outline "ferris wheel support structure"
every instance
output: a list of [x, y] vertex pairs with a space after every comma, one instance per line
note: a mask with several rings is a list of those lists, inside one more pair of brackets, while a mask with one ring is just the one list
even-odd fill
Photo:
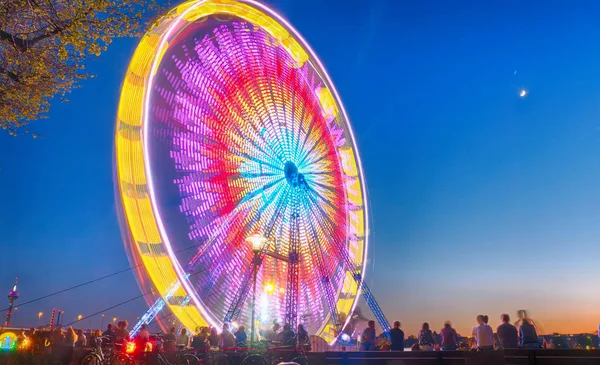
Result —
[[[365, 281], [363, 280], [363, 276], [360, 271], [356, 269], [356, 265], [352, 261], [349, 255], [348, 250], [339, 240], [333, 240], [335, 247], [343, 261], [348, 271], [352, 273], [352, 277], [360, 289], [364, 299], [382, 329], [388, 340], [391, 341], [390, 332], [391, 328], [389, 322]], [[319, 210], [323, 210], [318, 204], [314, 204]], [[309, 197], [314, 201], [315, 197]], [[317, 195], [313, 190], [309, 190]]]

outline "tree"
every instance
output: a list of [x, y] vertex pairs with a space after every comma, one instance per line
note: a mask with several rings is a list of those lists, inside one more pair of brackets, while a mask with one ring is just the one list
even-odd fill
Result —
[[0, 126], [10, 134], [14, 135], [27, 130], [26, 126], [29, 121], [46, 117], [51, 99], [58, 97], [63, 98], [71, 89], [78, 86], [79, 81], [90, 76], [85, 70], [85, 61], [104, 52], [115, 37], [138, 36], [142, 34], [151, 18], [162, 10], [154, 0], [5, 0], [0, 2]]

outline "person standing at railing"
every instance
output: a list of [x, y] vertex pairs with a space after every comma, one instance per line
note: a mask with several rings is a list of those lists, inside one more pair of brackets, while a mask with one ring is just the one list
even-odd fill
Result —
[[497, 331], [498, 338], [500, 346], [505, 349], [511, 349], [518, 348], [518, 344], [519, 338], [518, 331], [515, 326], [510, 323], [510, 316], [507, 314], [502, 314], [501, 317], [502, 324], [498, 326]]
[[265, 337], [268, 341], [277, 341], [277, 337], [279, 332], [280, 326], [278, 322], [277, 324], [276, 320], [273, 324], [272, 329], [270, 329], [266, 332]]
[[290, 325], [288, 324], [284, 324], [283, 330], [278, 334], [278, 338], [277, 339], [280, 344], [280, 346], [285, 347], [295, 347], [295, 334], [292, 330]]
[[208, 330], [206, 327], [202, 327], [197, 329], [197, 333], [193, 336], [192, 341], [192, 347], [197, 350], [204, 349], [205, 349], [209, 346], [208, 343]]
[[480, 315], [476, 318], [479, 324], [475, 329], [475, 337], [478, 350], [494, 350], [494, 335], [492, 327], [487, 324], [485, 318], [488, 316]]
[[236, 341], [236, 347], [238, 347], [242, 348], [247, 346], [247, 334], [245, 330], [245, 326], [244, 325], [240, 325], [237, 331], [234, 333]]
[[230, 332], [228, 325], [226, 324], [227, 323], [223, 324], [223, 329], [220, 336], [219, 341], [219, 347], [223, 349], [224, 348], [234, 348], [235, 346], [235, 339], [234, 335]]
[[149, 341], [150, 335], [145, 325], [142, 325], [141, 328], [133, 340], [135, 345], [133, 355], [137, 359], [141, 359], [143, 355], [146, 350], [146, 347]]
[[303, 350], [301, 351], [310, 351], [311, 349], [310, 339], [308, 333], [302, 324], [299, 324], [297, 328], [297, 346]]
[[433, 351], [435, 343], [432, 332], [430, 329], [429, 325], [426, 321], [422, 326], [422, 328], [418, 334], [418, 343], [420, 351]]
[[535, 327], [528, 318], [523, 318], [522, 323], [519, 329], [519, 333], [520, 337], [521, 345], [524, 348], [541, 348], [537, 331]]
[[220, 337], [215, 327], [211, 327], [210, 330], [210, 334], [208, 338], [209, 346], [214, 347], [218, 347], [219, 345]]
[[185, 328], [181, 328], [180, 333], [177, 340], [177, 346], [180, 346], [184, 348], [184, 349], [189, 347], [190, 342], [190, 338], [188, 334], [187, 333], [187, 329]]
[[107, 328], [102, 334], [103, 337], [106, 337], [105, 341], [105, 345], [111, 345], [115, 342], [116, 338], [116, 334], [112, 324], [108, 324], [107, 327]]
[[375, 350], [376, 346], [376, 341], [375, 322], [372, 320], [368, 322], [368, 327], [364, 329], [364, 330], [361, 336], [360, 351], [371, 351]]
[[87, 339], [82, 329], [78, 329], [76, 333], [77, 335], [77, 340], [75, 343], [75, 347], [86, 347], [87, 345]]
[[163, 347], [164, 351], [174, 351], [176, 348], [176, 342], [177, 338], [175, 333], [176, 331], [175, 327], [171, 327], [169, 331], [169, 333], [165, 334], [163, 338]]
[[390, 331], [390, 335], [391, 341], [390, 351], [404, 351], [404, 341], [405, 341], [404, 337], [404, 333], [400, 328], [401, 324], [399, 321], [395, 321], [393, 325], [393, 327]]
[[455, 351], [458, 346], [457, 334], [450, 321], [446, 321], [444, 324], [444, 328], [440, 331], [441, 341], [441, 347], [443, 351]]

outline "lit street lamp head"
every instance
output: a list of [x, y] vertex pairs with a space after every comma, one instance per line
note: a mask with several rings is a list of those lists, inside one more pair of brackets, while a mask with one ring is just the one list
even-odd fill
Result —
[[260, 251], [267, 240], [268, 239], [263, 236], [258, 234], [254, 234], [254, 235], [247, 237], [246, 240], [248, 242], [252, 245], [252, 248], [255, 253]]

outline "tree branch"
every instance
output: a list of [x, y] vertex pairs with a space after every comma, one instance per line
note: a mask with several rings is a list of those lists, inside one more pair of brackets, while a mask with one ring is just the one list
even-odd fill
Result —
[[20, 82], [20, 80], [18, 76], [14, 73], [2, 67], [0, 67], [0, 73], [6, 75], [15, 82]]
[[5, 40], [9, 41], [16, 47], [23, 51], [25, 50], [25, 43], [23, 39], [15, 36], [5, 31], [0, 29], [0, 40]]
[[38, 42], [45, 39], [57, 34], [64, 30], [65, 30], [66, 27], [56, 27], [56, 28], [49, 32], [47, 32], [36, 37], [30, 40], [26, 40], [25, 43], [25, 50], [27, 50]]

